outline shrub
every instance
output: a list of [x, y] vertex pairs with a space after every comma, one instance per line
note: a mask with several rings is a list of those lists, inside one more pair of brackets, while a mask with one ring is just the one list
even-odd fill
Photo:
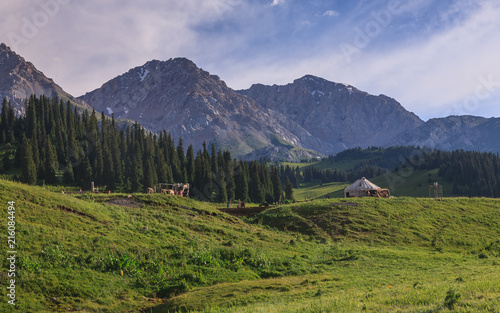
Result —
[[459, 300], [461, 298], [461, 294], [457, 292], [452, 289], [449, 289], [445, 298], [444, 304], [448, 309], [453, 310], [453, 309], [455, 305]]

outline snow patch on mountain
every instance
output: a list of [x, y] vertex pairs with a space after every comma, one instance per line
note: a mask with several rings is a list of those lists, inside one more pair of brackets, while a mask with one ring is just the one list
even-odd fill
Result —
[[149, 70], [142, 68], [141, 68], [140, 72], [137, 73], [141, 82], [145, 79], [150, 72], [149, 71]]

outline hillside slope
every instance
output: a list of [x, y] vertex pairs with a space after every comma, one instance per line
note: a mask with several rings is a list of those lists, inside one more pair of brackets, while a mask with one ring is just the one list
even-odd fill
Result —
[[289, 230], [316, 236], [330, 236], [337, 239], [350, 238], [357, 241], [382, 244], [416, 246], [428, 248], [438, 247], [458, 251], [472, 248], [481, 250], [486, 248], [479, 243], [496, 242], [500, 233], [500, 201], [495, 199], [473, 198], [446, 198], [441, 201], [430, 199], [398, 198], [386, 199], [367, 198], [363, 199], [322, 200], [309, 203], [301, 203], [281, 208], [271, 209], [256, 215], [253, 220], [263, 224], [279, 228], [285, 227]]
[[[17, 265], [16, 279], [17, 309], [26, 312], [85, 311], [125, 311], [159, 304], [167, 297], [186, 292], [195, 287], [209, 286], [219, 283], [284, 276], [292, 271], [296, 274], [307, 273], [309, 260], [299, 260], [284, 266], [283, 261], [298, 253], [309, 253], [311, 248], [303, 245], [288, 250], [289, 242], [297, 237], [267, 230], [260, 226], [249, 225], [236, 218], [220, 212], [212, 205], [184, 198], [137, 194], [130, 198], [123, 194], [107, 195], [67, 195], [51, 192], [46, 189], [0, 180], [0, 198], [5, 205], [9, 201], [15, 201]], [[7, 284], [8, 262], [3, 248], [1, 255], [3, 260], [0, 275], [2, 286]], [[0, 305], [0, 311], [9, 313], [10, 305], [3, 301]], [[2, 231], [6, 233], [6, 223], [2, 223]]]
[[[346, 200], [317, 201], [271, 209], [257, 215], [253, 225], [220, 212], [212, 205], [182, 198], [157, 195], [135, 194], [130, 198], [123, 194], [77, 195], [54, 193], [40, 187], [33, 187], [0, 180], [0, 198], [2, 202], [15, 201], [16, 241], [16, 309], [25, 312], [102, 311], [121, 312], [152, 308], [157, 312], [306, 312], [315, 307], [327, 312], [349, 312], [367, 310], [387, 311], [404, 305], [411, 310], [440, 310], [447, 291], [451, 286], [463, 295], [463, 302], [457, 303], [457, 307], [467, 310], [493, 309], [500, 297], [500, 283], [497, 258], [500, 253], [500, 213], [498, 201], [489, 199], [448, 199], [442, 202], [402, 198], [386, 200], [356, 199], [355, 206], [344, 205]], [[7, 286], [9, 262], [3, 249], [0, 279], [2, 285]], [[9, 312], [11, 307], [4, 301], [0, 306], [1, 312]], [[6, 223], [2, 223], [2, 231], [6, 231]]]

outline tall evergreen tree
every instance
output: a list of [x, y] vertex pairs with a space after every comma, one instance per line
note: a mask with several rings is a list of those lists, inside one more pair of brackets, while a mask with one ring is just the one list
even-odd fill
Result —
[[235, 179], [235, 200], [239, 200], [243, 202], [248, 202], [249, 198], [249, 191], [248, 172], [247, 165], [244, 161], [237, 162], [236, 160], [234, 161], [235, 167], [235, 171], [234, 175]]
[[264, 196], [265, 196], [260, 179], [259, 170], [259, 166], [257, 162], [255, 161], [251, 161], [249, 169], [250, 173], [249, 192], [250, 196], [250, 200], [255, 203], [259, 203], [264, 202]]
[[56, 178], [56, 171], [58, 168], [58, 163], [56, 154], [55, 149], [50, 140], [47, 139], [46, 142], [45, 146], [44, 165], [44, 179], [46, 183], [51, 184], [55, 183], [57, 179]]
[[73, 168], [71, 162], [66, 166], [63, 176], [63, 179], [64, 183], [70, 185], [74, 183], [75, 181]]
[[110, 150], [107, 144], [104, 144], [103, 153], [103, 164], [102, 183], [107, 186], [108, 190], [115, 190], [116, 181], [117, 179], [115, 173], [115, 167], [113, 158]]
[[192, 145], [189, 145], [187, 152], [186, 159], [186, 168], [187, 180], [191, 185], [194, 181], [195, 161], [194, 154], [194, 150]]
[[37, 173], [37, 169], [34, 161], [31, 147], [30, 142], [25, 136], [23, 136], [21, 146], [21, 153], [22, 157], [21, 168], [22, 172], [21, 181], [27, 184], [33, 185], [36, 183]]
[[7, 100], [8, 99], [4, 98], [2, 104], [0, 119], [0, 143], [6, 143], [7, 141], [6, 136], [7, 138], [8, 122], [8, 115]]
[[6, 171], [10, 169], [10, 151], [6, 151], [4, 154], [2, 161], [2, 171]]
[[287, 200], [294, 201], [293, 190], [293, 186], [290, 181], [288, 177], [288, 175], [285, 180], [285, 197]]
[[235, 190], [236, 186], [234, 176], [233, 162], [230, 161], [226, 163], [225, 178], [226, 187], [227, 193], [227, 198], [230, 200], [235, 200]]
[[157, 174], [156, 173], [153, 167], [153, 162], [151, 158], [148, 158], [145, 165], [144, 172], [144, 177], [143, 184], [144, 188], [154, 188], [154, 187], [158, 182]]
[[278, 169], [274, 167], [272, 167], [271, 170], [271, 179], [273, 187], [273, 192], [274, 202], [279, 202], [282, 195], [282, 190], [281, 181], [279, 177]]
[[215, 176], [218, 172], [218, 163], [216, 151], [214, 143], [212, 143], [211, 146], [211, 154], [210, 159], [211, 167], [211, 171]]
[[134, 144], [134, 154], [132, 158], [131, 175], [130, 180], [131, 178], [131, 191], [134, 192], [140, 192], [143, 187], [143, 183], [142, 185], [143, 179], [142, 154], [140, 149], [140, 145], [138, 141], [137, 140]]
[[216, 182], [214, 183], [214, 187], [216, 191], [216, 202], [222, 203], [226, 203], [228, 201], [227, 192], [227, 187], [225, 179], [225, 173], [223, 172], [219, 172], [216, 177]]

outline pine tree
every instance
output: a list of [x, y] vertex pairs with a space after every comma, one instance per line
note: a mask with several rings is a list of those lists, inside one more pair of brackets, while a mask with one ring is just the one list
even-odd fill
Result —
[[96, 144], [95, 149], [91, 155], [91, 159], [93, 156], [93, 161], [92, 165], [93, 171], [92, 175], [94, 182], [98, 185], [103, 183], [103, 177], [104, 163], [102, 147], [100, 141], [97, 141]]
[[234, 176], [233, 162], [230, 161], [226, 163], [225, 178], [226, 187], [227, 193], [227, 198], [230, 200], [235, 200], [235, 190], [236, 188]]
[[271, 179], [273, 187], [273, 190], [274, 202], [279, 202], [282, 194], [282, 190], [281, 183], [278, 172], [278, 169], [274, 167], [272, 167], [271, 170]]
[[249, 198], [249, 193], [248, 172], [246, 163], [242, 161], [238, 162], [235, 159], [235, 170], [234, 174], [235, 180], [235, 200], [237, 199], [243, 202], [248, 202]]
[[288, 177], [288, 175], [285, 180], [285, 197], [287, 200], [294, 201], [293, 190], [293, 186], [290, 181]]
[[249, 186], [250, 200], [255, 203], [259, 203], [264, 202], [264, 196], [265, 196], [263, 191], [259, 173], [259, 167], [257, 162], [255, 161], [254, 161], [250, 163], [250, 169], [249, 167], [250, 175], [250, 181]]
[[109, 142], [109, 147], [111, 155], [114, 168], [114, 174], [113, 172], [114, 180], [115, 184], [121, 184], [123, 181], [123, 170], [122, 153], [120, 149], [120, 145], [123, 144], [122, 139], [117, 133], [117, 129], [114, 128], [111, 136]]
[[215, 175], [217, 175], [218, 171], [218, 167], [217, 156], [215, 146], [213, 142], [211, 145], [211, 155], [210, 159], [211, 167], [211, 172]]
[[199, 151], [197, 154], [195, 161], [195, 176], [194, 185], [196, 190], [203, 196], [207, 199], [212, 199], [212, 192], [213, 190], [212, 185], [212, 181], [210, 161], [206, 154]]
[[158, 182], [163, 183], [173, 182], [172, 181], [172, 174], [171, 170], [164, 157], [163, 150], [159, 148], [159, 151], [156, 157], [156, 162], [155, 160], [156, 165]]
[[64, 172], [63, 179], [64, 183], [69, 185], [73, 184], [75, 180], [74, 175], [73, 168], [71, 162], [66, 166], [66, 168]]
[[56, 182], [57, 178], [56, 177], [56, 169], [58, 169], [58, 163], [56, 154], [55, 149], [50, 140], [46, 139], [45, 147], [44, 164], [44, 175], [43, 177], [46, 183], [52, 184]]
[[143, 186], [146, 188], [153, 188], [158, 182], [157, 174], [156, 173], [153, 166], [153, 162], [150, 157], [146, 162], [144, 170], [144, 175]]
[[5, 98], [4, 97], [1, 110], [0, 121], [0, 143], [5, 143], [7, 142], [7, 138], [8, 122], [8, 116], [7, 99]]
[[83, 161], [81, 163], [78, 167], [78, 176], [77, 181], [83, 189], [85, 189], [90, 188], [92, 180], [92, 167], [90, 163], [90, 161], [88, 157], [84, 157]]
[[30, 144], [30, 142], [24, 135], [22, 139], [21, 150], [22, 160], [21, 164], [21, 168], [22, 172], [21, 181], [27, 184], [34, 185], [36, 182], [37, 175], [37, 171], [33, 157], [32, 150]]
[[134, 144], [134, 154], [132, 158], [131, 167], [131, 191], [134, 192], [139, 192], [142, 190], [143, 186], [142, 181], [143, 183], [143, 179], [142, 154], [140, 148], [139, 142], [137, 140]]
[[224, 172], [220, 172], [217, 176], [215, 189], [217, 192], [216, 197], [216, 201], [220, 203], [226, 203], [228, 199], [227, 196], [227, 186], [225, 180], [225, 176]]
[[102, 183], [107, 186], [108, 190], [114, 190], [115, 188], [115, 179], [116, 181], [115, 168], [113, 158], [107, 144], [105, 144], [103, 150], [103, 164]]
[[192, 145], [189, 145], [187, 152], [186, 159], [186, 169], [187, 179], [188, 183], [193, 184], [194, 180], [195, 162], [194, 154], [194, 150]]
[[183, 140], [180, 136], [177, 148], [177, 155], [179, 160], [179, 164], [180, 164], [182, 170], [185, 168], [186, 158], [184, 149], [183, 144]]

